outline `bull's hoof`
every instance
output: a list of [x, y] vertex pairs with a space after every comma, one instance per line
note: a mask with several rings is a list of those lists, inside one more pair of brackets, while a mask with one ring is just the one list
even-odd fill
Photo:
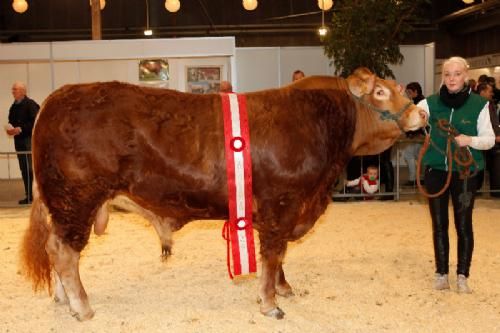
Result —
[[265, 316], [277, 319], [283, 319], [285, 314], [283, 310], [282, 310], [278, 307], [277, 307], [263, 313]]
[[167, 246], [162, 246], [162, 250], [161, 259], [162, 261], [166, 261], [171, 254], [172, 254], [171, 247]]
[[71, 309], [70, 310], [71, 315], [79, 321], [84, 321], [92, 319], [95, 313], [95, 311], [91, 310], [81, 314]]

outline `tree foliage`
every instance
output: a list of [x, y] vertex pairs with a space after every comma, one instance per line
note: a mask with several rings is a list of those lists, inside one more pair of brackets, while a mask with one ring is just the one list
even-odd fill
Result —
[[368, 68], [381, 77], [395, 77], [388, 64], [401, 64], [404, 58], [400, 51], [399, 46], [406, 34], [412, 30], [409, 20], [414, 20], [418, 15], [423, 3], [428, 0], [336, 0], [330, 30], [324, 41], [325, 54], [330, 58], [335, 66], [335, 74], [345, 77], [358, 67], [363, 66]]

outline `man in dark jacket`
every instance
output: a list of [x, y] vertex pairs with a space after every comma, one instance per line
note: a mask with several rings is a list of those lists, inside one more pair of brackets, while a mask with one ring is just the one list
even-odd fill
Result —
[[12, 94], [14, 98], [14, 102], [9, 109], [8, 123], [6, 127], [7, 134], [14, 137], [15, 147], [23, 180], [26, 197], [18, 202], [20, 204], [29, 204], [32, 200], [32, 184], [33, 178], [31, 152], [31, 142], [32, 132], [36, 116], [39, 110], [39, 105], [33, 100], [26, 96], [26, 86], [20, 82], [15, 82], [12, 87]]

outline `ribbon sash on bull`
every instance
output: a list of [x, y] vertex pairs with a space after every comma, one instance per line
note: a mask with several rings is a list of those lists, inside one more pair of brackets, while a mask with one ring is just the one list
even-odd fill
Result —
[[232, 254], [234, 275], [242, 275], [256, 272], [256, 263], [252, 221], [252, 175], [250, 149], [250, 140], [245, 96], [232, 93], [227, 94], [223, 93], [221, 97], [224, 121], [225, 149], [228, 189], [229, 220], [225, 223], [223, 235], [228, 245], [227, 254], [229, 276], [233, 278], [231, 272], [229, 246]]

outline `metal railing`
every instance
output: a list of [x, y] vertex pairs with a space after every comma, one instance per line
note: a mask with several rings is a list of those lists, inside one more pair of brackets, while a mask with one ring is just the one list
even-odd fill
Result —
[[[18, 200], [27, 197], [22, 177], [22, 173], [18, 156], [20, 156], [23, 163], [27, 166], [31, 164], [31, 151], [22, 151], [14, 152], [10, 151], [8, 152], [0, 152], [0, 207], [8, 207], [19, 206]], [[31, 181], [29, 171], [26, 176], [29, 182]], [[33, 196], [29, 192], [28, 197]], [[15, 166], [12, 165], [14, 162]]]
[[[406, 173], [407, 167], [401, 164], [402, 153], [406, 144], [423, 142], [416, 140], [403, 139], [396, 142], [392, 149], [392, 157], [394, 172], [394, 178], [393, 191], [385, 191], [384, 186], [380, 186], [378, 192], [373, 194], [357, 193], [359, 192], [350, 193], [345, 186], [346, 175], [344, 174], [339, 180], [332, 190], [332, 199], [340, 201], [344, 201], [351, 198], [358, 199], [375, 198], [379, 199], [390, 198], [398, 201], [406, 197], [414, 197], [417, 195], [421, 195], [415, 183], [412, 187], [401, 185], [408, 180]], [[495, 193], [495, 197], [500, 195], [500, 189], [492, 190], [490, 187], [489, 175], [485, 167], [483, 181], [478, 193], [483, 194], [488, 194]], [[381, 170], [380, 155], [378, 156], [379, 162], [378, 169]], [[422, 174], [421, 177], [422, 183], [426, 183]]]

